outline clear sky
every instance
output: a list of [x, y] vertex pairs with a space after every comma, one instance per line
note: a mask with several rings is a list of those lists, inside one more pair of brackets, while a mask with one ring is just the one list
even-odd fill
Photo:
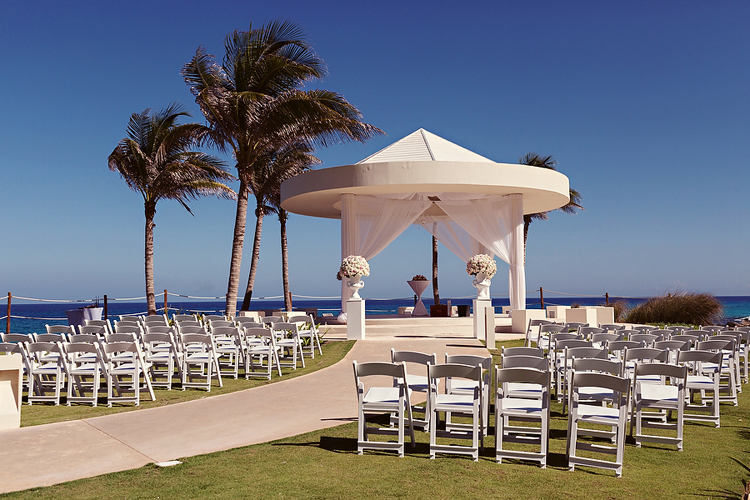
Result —
[[[553, 212], [549, 221], [532, 223], [528, 242], [527, 287], [586, 295], [648, 296], [675, 289], [710, 292], [719, 295], [748, 295], [750, 112], [750, 3], [739, 1], [583, 2], [535, 1], [415, 2], [287, 1], [43, 1], [0, 3], [0, 40], [6, 57], [0, 89], [0, 288], [15, 295], [51, 298], [127, 297], [144, 295], [142, 199], [107, 167], [107, 157], [124, 135], [130, 114], [180, 101], [201, 121], [201, 116], [179, 72], [200, 45], [221, 59], [225, 34], [276, 19], [299, 22], [330, 73], [318, 86], [341, 93], [364, 113], [364, 119], [389, 134], [362, 144], [333, 146], [318, 152], [326, 167], [356, 162], [421, 127], [493, 160], [514, 163], [528, 151], [553, 156], [573, 187], [581, 192], [586, 211], [573, 216]], [[204, 199], [192, 203], [193, 217], [175, 202], [161, 201], [157, 208], [155, 235], [155, 289], [190, 295], [223, 296], [226, 292], [235, 206], [231, 201]], [[339, 222], [292, 215], [289, 225], [292, 292], [299, 295], [334, 296], [340, 291], [335, 276], [340, 260]], [[431, 272], [430, 235], [414, 226], [371, 262], [372, 274], [361, 294], [365, 297], [409, 297], [406, 279]], [[255, 296], [281, 295], [278, 221], [266, 218]], [[441, 246], [441, 295], [446, 298], [475, 293], [462, 262]], [[493, 293], [507, 293], [506, 265], [498, 261], [501, 273], [493, 280]], [[249, 218], [241, 287], [246, 284], [253, 227]]]

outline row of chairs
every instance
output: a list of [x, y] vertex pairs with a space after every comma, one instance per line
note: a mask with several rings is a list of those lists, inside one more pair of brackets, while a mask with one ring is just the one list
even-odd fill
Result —
[[[733, 347], [717, 339], [699, 343], [687, 349], [626, 348], [622, 359], [612, 359], [606, 347], [569, 348], [565, 354], [564, 405], [568, 407], [567, 460], [571, 471], [578, 465], [607, 468], [621, 477], [627, 421], [638, 447], [645, 441], [674, 445], [683, 450], [683, 420], [710, 421], [718, 428], [722, 372], [728, 375], [734, 371], [727, 363], [727, 354]], [[359, 408], [358, 452], [368, 449], [394, 450], [403, 457], [405, 429], [409, 431], [414, 447], [414, 429], [420, 427], [430, 431], [430, 458], [437, 453], [467, 454], [477, 460], [487, 431], [489, 404], [489, 358], [446, 355], [445, 364], [437, 364], [435, 354], [392, 350], [391, 363], [353, 363]], [[543, 468], [547, 462], [553, 365], [541, 348], [503, 348], [500, 366], [495, 366], [495, 416], [496, 460], [515, 459], [538, 461]], [[368, 427], [366, 413], [392, 412], [391, 427]], [[362, 378], [372, 375], [389, 376], [393, 381], [393, 387], [366, 387]], [[471, 446], [441, 445], [435, 441], [438, 437], [465, 438], [473, 440]], [[414, 391], [429, 392], [424, 410], [412, 405], [411, 396]], [[396, 443], [369, 440], [368, 434], [397, 434]], [[472, 424], [454, 424], [450, 414], [470, 415]], [[509, 443], [537, 444], [539, 451], [508, 448]], [[407, 369], [407, 363], [426, 365], [426, 377]], [[646, 428], [671, 429], [675, 435], [645, 433]], [[590, 451], [614, 456], [613, 460], [591, 458]], [[438, 430], [440, 412], [445, 413], [445, 431]], [[413, 416], [416, 411], [424, 411], [425, 419], [420, 421]], [[669, 420], [669, 413], [677, 413], [673, 422]], [[580, 437], [599, 438], [594, 442]], [[536, 421], [538, 426], [529, 426], [529, 421]]]
[[[648, 330], [647, 325], [637, 329], [612, 328], [618, 325], [603, 325], [599, 328], [581, 326], [552, 324], [547, 322], [539, 325], [536, 338], [528, 332], [525, 345], [536, 345], [546, 350], [558, 350], [558, 355], [549, 357], [558, 361], [560, 348], [569, 340], [587, 340], [596, 346], [607, 345], [612, 350], [622, 350], [623, 346], [636, 347], [641, 346], [666, 348], [679, 341], [691, 343], [682, 347], [687, 349], [701, 341], [735, 339], [735, 378], [747, 381], [750, 373], [749, 366], [750, 327], [731, 330], [721, 327], [704, 327], [700, 330], [694, 330], [687, 327], [673, 327], [661, 330]], [[559, 386], [559, 380], [554, 373], [553, 377]], [[532, 320], [537, 322], [542, 320]]]
[[[299, 331], [298, 324], [308, 324], [310, 317], [302, 316], [297, 323], [246, 323], [248, 327], [220, 325], [218, 319], [207, 327], [180, 322], [175, 327], [154, 321], [131, 327], [116, 321], [115, 330], [119, 333], [108, 333], [105, 325], [87, 325], [79, 328], [61, 327], [47, 328], [58, 333], [2, 335], [2, 351], [21, 354], [24, 361], [25, 385], [29, 394], [28, 402], [49, 401], [59, 404], [61, 390], [68, 386], [68, 402], [88, 402], [96, 406], [102, 376], [108, 381], [108, 402], [129, 401], [139, 404], [139, 395], [134, 381], [141, 377], [154, 400], [153, 385], [171, 389], [175, 369], [184, 389], [191, 387], [201, 387], [210, 391], [213, 378], [222, 386], [221, 374], [238, 376], [238, 366], [244, 365], [246, 379], [260, 376], [270, 380], [274, 368], [281, 377], [281, 367], [297, 367], [298, 358], [304, 367], [303, 338], [307, 333], [311, 352], [316, 345], [321, 353], [319, 337], [314, 327]], [[130, 384], [126, 386], [133, 395], [126, 398], [121, 393], [125, 367], [129, 369]], [[115, 347], [128, 349], [137, 359], [125, 363], [123, 351], [112, 351]], [[80, 395], [82, 389], [90, 389], [91, 396]], [[120, 398], [111, 391], [113, 385]]]
[[113, 340], [105, 343], [93, 342], [63, 342], [37, 341], [29, 335], [26, 340], [19, 339], [20, 334], [3, 334], [0, 344], [0, 352], [22, 355], [24, 370], [24, 384], [27, 389], [27, 401], [30, 406], [36, 402], [51, 402], [59, 406], [63, 389], [67, 388], [67, 401], [68, 407], [74, 402], [89, 403], [97, 407], [102, 378], [106, 380], [108, 405], [117, 402], [132, 402], [139, 406], [141, 391], [147, 390], [152, 400], [156, 398], [147, 370], [149, 366], [137, 343], [131, 337], [129, 341]]
[[[434, 459], [437, 453], [469, 455], [476, 461], [483, 446], [488, 427], [489, 407], [486, 403], [489, 398], [491, 357], [468, 355], [445, 355], [445, 364], [437, 364], [437, 355], [410, 351], [398, 351], [391, 349], [391, 362], [353, 362], [358, 401], [358, 453], [362, 454], [365, 449], [387, 450], [396, 451], [399, 456], [404, 456], [404, 444], [405, 428], [409, 430], [412, 448], [415, 444], [414, 429], [418, 427], [430, 433], [430, 458]], [[372, 413], [391, 413], [391, 427], [369, 427], [365, 415]], [[384, 376], [393, 378], [392, 387], [366, 386], [364, 380], [367, 376]], [[411, 403], [412, 392], [426, 392], [427, 398], [424, 409]], [[438, 438], [471, 440], [471, 445], [464, 446], [438, 443]], [[369, 439], [370, 434], [397, 435], [397, 442], [376, 441]], [[426, 368], [426, 376], [407, 371], [407, 363], [422, 365]], [[471, 417], [471, 423], [465, 423], [455, 420], [460, 416]], [[445, 415], [444, 427], [438, 430], [441, 412]], [[424, 413], [424, 419], [415, 419], [414, 412]], [[442, 385], [444, 392], [437, 391]]]

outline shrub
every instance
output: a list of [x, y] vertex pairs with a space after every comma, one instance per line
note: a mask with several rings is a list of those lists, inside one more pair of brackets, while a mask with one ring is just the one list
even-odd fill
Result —
[[645, 302], [636, 306], [627, 313], [624, 320], [629, 323], [640, 323], [644, 324], [657, 323], [690, 324], [705, 325], [712, 324], [723, 314], [723, 308], [720, 302], [712, 295], [704, 293], [684, 292], [678, 292], [650, 298]]
[[614, 322], [617, 323], [621, 322], [622, 318], [626, 315], [628, 307], [628, 303], [624, 300], [617, 300], [615, 301], [609, 302], [609, 307], [613, 307], [614, 317]]

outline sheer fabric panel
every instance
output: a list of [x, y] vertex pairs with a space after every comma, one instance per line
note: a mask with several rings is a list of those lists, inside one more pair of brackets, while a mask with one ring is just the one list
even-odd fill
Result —
[[[368, 261], [379, 253], [418, 218], [432, 202], [415, 195], [410, 199], [396, 199], [371, 196], [361, 196], [345, 193], [342, 197], [341, 241], [342, 259], [349, 255], [361, 255]], [[344, 280], [342, 280], [342, 311], [346, 310], [346, 301], [349, 294]]]

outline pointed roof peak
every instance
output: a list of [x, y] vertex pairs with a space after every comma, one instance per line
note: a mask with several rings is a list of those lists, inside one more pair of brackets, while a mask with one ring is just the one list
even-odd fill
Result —
[[414, 132], [384, 148], [372, 155], [358, 162], [357, 164], [406, 161], [435, 161], [494, 162], [491, 160], [440, 137], [422, 128], [420, 128]]

